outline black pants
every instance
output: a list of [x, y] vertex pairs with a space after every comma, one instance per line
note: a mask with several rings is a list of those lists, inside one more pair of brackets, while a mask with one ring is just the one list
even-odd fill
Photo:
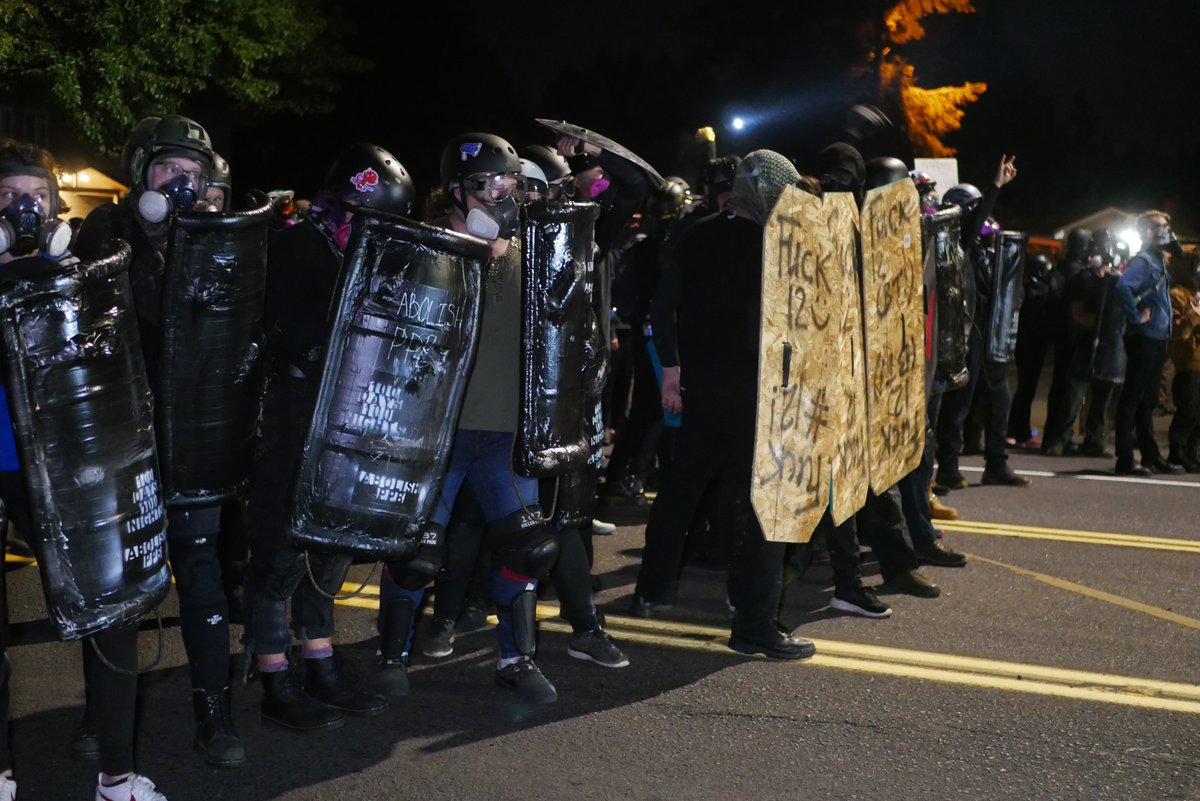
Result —
[[905, 521], [898, 489], [893, 487], [880, 494], [870, 492], [862, 510], [841, 525], [830, 529], [829, 543], [831, 564], [835, 579], [835, 587], [840, 591], [861, 586], [860, 543], [870, 546], [878, 561], [882, 578], [886, 581], [917, 568], [918, 564]]
[[1084, 448], [1088, 450], [1103, 451], [1106, 444], [1114, 415], [1111, 408], [1113, 399], [1119, 394], [1120, 384], [1093, 378], [1087, 385], [1087, 409], [1084, 424]]
[[[1007, 429], [1008, 436], [1020, 443], [1032, 437], [1031, 409], [1041, 375], [1044, 362], [1051, 344], [1051, 338], [1038, 321], [1028, 321], [1022, 316], [1014, 355], [1017, 368], [1017, 388], [1013, 395]], [[1055, 375], [1059, 374], [1057, 364], [1064, 360], [1062, 347], [1055, 347]]]
[[958, 469], [959, 457], [963, 444], [963, 427], [970, 412], [975, 392], [984, 393], [987, 407], [984, 450], [986, 464], [990, 467], [1003, 465], [1007, 461], [1005, 437], [1010, 407], [1010, 398], [1007, 373], [1008, 365], [983, 359], [983, 345], [979, 332], [973, 327], [968, 346], [968, 368], [971, 378], [966, 386], [943, 394], [937, 429], [937, 460], [939, 469]]
[[1195, 458], [1200, 441], [1200, 371], [1181, 371], [1176, 372], [1172, 385], [1172, 395], [1176, 409], [1168, 434], [1170, 449], [1173, 455]]
[[471, 604], [487, 609], [486, 590], [490, 573], [490, 548], [485, 546], [487, 523], [483, 510], [468, 481], [464, 483], [456, 497], [450, 520], [446, 528], [446, 563], [435, 579], [434, 617], [440, 619], [457, 620], [466, 604]]
[[[592, 558], [592, 515], [594, 511], [594, 501], [584, 503], [582, 520], [569, 525], [555, 526], [560, 552], [550, 577], [560, 602], [561, 615], [577, 633], [600, 627], [594, 604], [591, 580]], [[574, 490], [580, 498], [594, 499], [598, 475], [596, 467], [589, 463], [576, 478], [584, 482]], [[559, 483], [552, 479], [542, 479], [539, 488], [539, 498], [553, 498]], [[543, 506], [543, 513], [549, 513], [549, 502]]]
[[249, 494], [247, 508], [251, 555], [248, 567], [246, 641], [256, 654], [285, 654], [292, 641], [287, 624], [287, 603], [292, 600], [293, 632], [302, 640], [320, 639], [333, 636], [333, 600], [329, 597], [340, 589], [353, 559], [346, 555], [304, 551], [287, 542], [292, 492], [312, 411], [311, 397], [306, 401], [301, 378], [273, 377], [266, 394], [256, 481]]
[[662, 419], [661, 399], [656, 376], [644, 336], [631, 337], [630, 345], [633, 368], [633, 383], [632, 396], [627, 417], [617, 433], [606, 471], [607, 482], [616, 482], [629, 477], [642, 478], [640, 459], [647, 438], [655, 428], [655, 423]]
[[[11, 664], [7, 654], [9, 617], [8, 612], [6, 578], [6, 570], [0, 565], [0, 773], [12, 768], [11, 750], [9, 740], [9, 725]], [[7, 518], [4, 504], [0, 501], [0, 553], [7, 553]]]
[[769, 637], [782, 592], [782, 569], [786, 544], [766, 542], [750, 503], [754, 442], [754, 407], [743, 399], [735, 399], [728, 393], [712, 390], [706, 393], [694, 391], [688, 395], [673, 466], [652, 508], [646, 530], [646, 545], [635, 591], [640, 598], [657, 603], [673, 603], [686, 534], [707, 492], [719, 492], [720, 519], [733, 553], [729, 581], [730, 599], [736, 608], [733, 629], [737, 635], [751, 639]]
[[1043, 434], [1043, 444], [1060, 445], [1064, 446], [1072, 440], [1072, 431], [1082, 406], [1083, 396], [1079, 393], [1071, 376], [1073, 357], [1073, 341], [1068, 330], [1055, 337], [1054, 348], [1055, 352], [1053, 377], [1047, 401], [1047, 417]]
[[[137, 680], [137, 645], [138, 623], [134, 622], [105, 630], [84, 640], [82, 644], [87, 718], [89, 727], [97, 732], [101, 757], [101, 770], [110, 776], [131, 773], [134, 769], [133, 750]], [[94, 651], [97, 647], [104, 660]]]
[[1116, 417], [1116, 457], [1119, 462], [1132, 463], [1135, 441], [1144, 462], [1160, 459], [1161, 455], [1154, 438], [1153, 423], [1153, 411], [1157, 404], [1166, 350], [1166, 341], [1131, 335], [1124, 338], [1127, 361], [1125, 380], [1118, 402]]
[[196, 509], [168, 509], [168, 552], [180, 606], [181, 631], [188, 660], [192, 688], [216, 693], [229, 685], [229, 614], [227, 597], [222, 582], [218, 543], [220, 535], [221, 507], [207, 507]]

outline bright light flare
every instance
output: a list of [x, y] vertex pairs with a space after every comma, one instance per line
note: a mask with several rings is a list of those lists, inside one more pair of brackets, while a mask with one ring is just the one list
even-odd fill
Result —
[[732, 119], [731, 123], [731, 127], [736, 131], [742, 131], [745, 127], [745, 121], [741, 116], [737, 116]]
[[1129, 228], [1122, 231], [1117, 234], [1118, 238], [1129, 246], [1130, 253], [1135, 254], [1141, 251], [1142, 239], [1135, 229]]

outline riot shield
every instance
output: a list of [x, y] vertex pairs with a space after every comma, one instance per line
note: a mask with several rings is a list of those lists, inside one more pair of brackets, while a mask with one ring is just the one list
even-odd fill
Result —
[[245, 212], [180, 214], [173, 219], [167, 251], [162, 312], [162, 343], [157, 379], [156, 424], [167, 505], [173, 507], [217, 505], [236, 496], [249, 485], [261, 382], [262, 324], [266, 275], [268, 227], [273, 213], [269, 204]]
[[765, 228], [754, 473], [750, 498], [767, 540], [807, 542], [832, 499], [839, 514], [849, 517], [866, 499], [864, 364], [854, 248], [856, 211], [852, 197], [834, 193], [821, 200], [792, 186], [783, 192]]
[[647, 173], [659, 188], [665, 184], [665, 179], [650, 164], [627, 148], [607, 137], [582, 127], [563, 121], [539, 118], [535, 118], [535, 121], [559, 134], [572, 136], [580, 140], [597, 146], [609, 152], [635, 164]]
[[298, 546], [377, 559], [404, 560], [415, 554], [422, 526], [430, 519], [444, 473], [476, 343], [480, 310], [480, 270], [490, 251], [483, 240], [363, 208], [356, 213], [332, 312], [332, 328], [324, 353], [320, 388], [295, 491], [290, 538]]
[[861, 219], [863, 271], [863, 297], [868, 385], [870, 485], [877, 494], [887, 490], [915, 468], [923, 455], [926, 424], [924, 362], [925, 317], [923, 308], [920, 206], [915, 186], [908, 180], [870, 190], [865, 199]]
[[935, 271], [935, 319], [932, 327], [934, 346], [933, 384], [938, 391], [947, 391], [963, 387], [969, 378], [967, 368], [967, 348], [969, 328], [969, 313], [965, 288], [965, 271], [967, 267], [960, 243], [961, 227], [961, 209], [956, 206], [922, 217], [925, 250], [926, 270], [932, 264]]
[[538, 477], [559, 475], [582, 467], [590, 458], [590, 447], [584, 429], [583, 409], [586, 352], [591, 318], [590, 281], [594, 224], [600, 209], [595, 203], [535, 204], [526, 206], [523, 230], [522, 345], [520, 412], [513, 466], [521, 474]]
[[128, 274], [130, 247], [123, 244], [95, 262], [62, 264], [35, 257], [13, 261], [0, 272], [0, 316], [6, 359], [8, 396], [35, 527], [32, 535], [50, 615], [62, 639], [76, 639], [140, 617], [160, 604], [171, 584], [165, 551], [165, 515], [155, 446], [153, 404], [144, 364]]
[[1015, 352], [1020, 308], [1023, 297], [1022, 277], [1028, 234], [1014, 231], [1000, 231], [996, 236], [996, 244], [992, 274], [992, 294], [990, 307], [985, 321], [984, 338], [984, 358], [994, 363], [1007, 363], [1012, 361]]

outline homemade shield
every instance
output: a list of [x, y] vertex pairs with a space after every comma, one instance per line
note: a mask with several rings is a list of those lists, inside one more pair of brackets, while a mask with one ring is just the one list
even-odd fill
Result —
[[162, 338], [156, 392], [156, 423], [167, 505], [174, 507], [218, 505], [245, 490], [250, 480], [261, 385], [262, 324], [266, 275], [268, 227], [274, 211], [266, 204], [247, 212], [182, 214], [173, 219], [167, 253], [162, 310]]
[[992, 267], [992, 291], [991, 304], [984, 322], [984, 358], [992, 362], [1005, 363], [1012, 362], [1015, 352], [1020, 309], [1023, 298], [1022, 278], [1028, 234], [1014, 231], [1000, 231], [997, 235]]
[[658, 171], [642, 158], [625, 147], [603, 135], [579, 126], [563, 121], [539, 118], [535, 118], [536, 122], [562, 135], [568, 135], [596, 146], [635, 164], [645, 171], [652, 180], [660, 187], [665, 184], [665, 180]]
[[165, 516], [155, 444], [153, 406], [140, 344], [128, 274], [130, 249], [122, 242], [118, 249], [93, 262], [58, 263], [35, 257], [16, 260], [0, 271], [0, 316], [6, 359], [8, 396], [35, 527], [31, 540], [36, 552], [50, 616], [63, 639], [76, 639], [140, 617], [160, 604], [171, 583], [165, 555]]
[[936, 301], [935, 321], [932, 327], [934, 342], [934, 368], [931, 372], [936, 390], [947, 391], [963, 387], [968, 381], [967, 359], [968, 327], [969, 313], [965, 288], [965, 271], [968, 267], [960, 244], [961, 209], [956, 206], [921, 218], [924, 237], [926, 268], [932, 263], [935, 271]]
[[335, 300], [331, 334], [325, 350], [320, 388], [295, 494], [291, 540], [301, 547], [348, 553], [374, 559], [403, 560], [415, 554], [422, 526], [429, 520], [443, 477], [476, 341], [480, 308], [480, 269], [490, 250], [485, 241], [378, 212], [360, 210], [354, 216], [350, 243]]

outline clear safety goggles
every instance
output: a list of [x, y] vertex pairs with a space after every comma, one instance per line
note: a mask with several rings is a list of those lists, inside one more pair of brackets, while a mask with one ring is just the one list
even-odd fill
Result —
[[464, 188], [474, 193], [482, 201], [496, 203], [506, 200], [518, 190], [521, 176], [517, 173], [494, 173], [468, 176], [463, 182]]

